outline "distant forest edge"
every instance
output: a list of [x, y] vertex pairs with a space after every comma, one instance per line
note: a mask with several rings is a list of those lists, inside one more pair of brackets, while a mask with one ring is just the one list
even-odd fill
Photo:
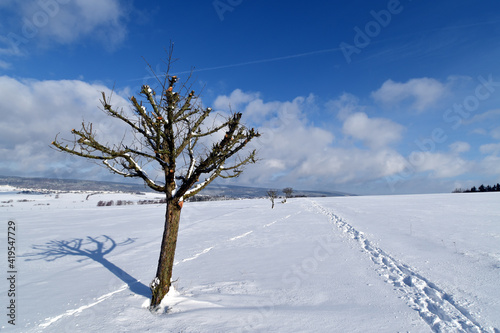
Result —
[[[83, 180], [44, 178], [32, 178], [8, 176], [0, 176], [0, 185], [7, 185], [18, 188], [36, 190], [65, 191], [94, 191], [127, 192], [134, 193], [143, 192], [150, 192], [150, 190], [142, 184]], [[233, 198], [251, 198], [266, 197], [267, 188], [249, 187], [243, 186], [216, 184], [211, 184], [199, 194], [202, 196], [209, 196]], [[354, 195], [342, 192], [299, 190], [294, 189], [294, 197], [313, 197], [350, 196]]]
[[467, 193], [486, 192], [500, 192], [500, 183], [496, 183], [498, 184], [492, 186], [488, 185], [487, 186], [481, 185], [477, 188], [475, 186], [469, 189], [465, 189], [458, 188], [453, 191], [453, 193]]

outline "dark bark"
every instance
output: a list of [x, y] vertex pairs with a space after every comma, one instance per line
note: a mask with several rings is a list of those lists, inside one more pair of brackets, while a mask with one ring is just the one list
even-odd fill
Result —
[[151, 287], [152, 296], [150, 308], [151, 310], [155, 310], [160, 304], [164, 296], [168, 293], [171, 283], [175, 252], [179, 226], [182, 202], [180, 203], [176, 201], [170, 200], [167, 203], [164, 232], [161, 247], [156, 276], [155, 280], [152, 282]]

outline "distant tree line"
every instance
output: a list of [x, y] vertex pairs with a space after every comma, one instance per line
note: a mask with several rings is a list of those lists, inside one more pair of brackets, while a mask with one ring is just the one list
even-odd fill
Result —
[[[216, 201], [229, 200], [231, 199], [224, 196], [216, 195], [196, 195], [186, 200], [191, 202], [206, 201]], [[134, 201], [120, 200], [115, 201], [113, 200], [106, 201], [100, 200], [102, 201], [98, 201], [97, 206], [100, 207], [111, 206], [115, 206], [134, 205]], [[160, 198], [156, 199], [141, 200], [137, 201], [137, 205], [161, 204], [165, 204], [167, 202], [167, 198]]]
[[[115, 204], [115, 202], [113, 200], [107, 201], [102, 201], [102, 200], [97, 203], [98, 208], [99, 207], [110, 206], [114, 206]], [[116, 206], [131, 205], [135, 204], [134, 203], [133, 201], [119, 200], [116, 201], [116, 205]]]
[[156, 204], [165, 204], [167, 202], [166, 198], [160, 198], [162, 199], [158, 199], [152, 200], [153, 199], [147, 200], [140, 200], [136, 203], [139, 205]]
[[233, 198], [227, 197], [223, 195], [202, 195], [198, 194], [191, 197], [186, 200], [188, 202], [194, 202], [213, 201], [222, 201], [235, 199]]
[[453, 191], [453, 193], [466, 193], [485, 192], [493, 192], [500, 191], [500, 183], [496, 183], [498, 184], [492, 186], [490, 185], [484, 186], [486, 185], [480, 185], [477, 189], [474, 185], [472, 188], [468, 189], [463, 190], [465, 189], [458, 188]]

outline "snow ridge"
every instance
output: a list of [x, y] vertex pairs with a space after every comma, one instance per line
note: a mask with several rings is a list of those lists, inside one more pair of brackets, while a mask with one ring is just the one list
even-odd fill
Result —
[[386, 282], [394, 286], [396, 290], [403, 293], [403, 298], [411, 308], [419, 312], [420, 317], [429, 325], [434, 332], [496, 332], [494, 328], [488, 329], [481, 326], [470, 312], [450, 295], [407, 265], [394, 258], [368, 240], [363, 233], [357, 230], [340, 217], [312, 200], [313, 208], [330, 219], [334, 225], [346, 236], [356, 241], [362, 251], [369, 255], [372, 261], [378, 266], [377, 271]]
[[254, 232], [252, 231], [248, 231], [250, 232], [247, 232], [241, 235], [230, 238], [229, 241], [233, 241], [238, 239], [243, 238], [247, 236], [252, 233]]
[[[202, 251], [201, 252], [196, 254], [192, 257], [184, 259], [181, 262], [185, 262], [194, 260], [198, 258], [200, 256], [207, 253], [213, 249], [214, 248], [213, 246], [208, 248], [207, 248]], [[180, 263], [180, 262], [176, 262], [175, 261], [174, 266]]]

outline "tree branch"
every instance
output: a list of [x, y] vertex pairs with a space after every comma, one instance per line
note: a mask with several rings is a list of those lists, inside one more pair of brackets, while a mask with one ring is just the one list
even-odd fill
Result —
[[[239, 123], [243, 114], [236, 112], [220, 124], [202, 130], [203, 123], [211, 114], [212, 108], [203, 108], [196, 102], [198, 98], [185, 82], [181, 87], [181, 91], [186, 91], [186, 95], [182, 96], [174, 90], [178, 77], [169, 75], [168, 70], [162, 83], [155, 73], [162, 90], [158, 96], [149, 85], [143, 85], [140, 92], [142, 102], [132, 95], [130, 99], [132, 109], [137, 119], [132, 119], [121, 110], [117, 110], [111, 106], [111, 97], [102, 92], [102, 105], [106, 114], [121, 120], [131, 128], [134, 134], [134, 141], [129, 147], [122, 142], [112, 146], [99, 142], [91, 124], [82, 123], [81, 129], [71, 131], [74, 136], [71, 147], [58, 141], [57, 136], [52, 144], [58, 150], [92, 160], [99, 160], [113, 173], [126, 177], [140, 178], [153, 190], [166, 193], [168, 200], [180, 200], [194, 195], [203, 189], [217, 177], [230, 178], [239, 176], [245, 165], [256, 162], [256, 151], [252, 151], [244, 158], [239, 158], [239, 154], [254, 137], [261, 135], [253, 129], [249, 130]], [[164, 181], [160, 184], [151, 179], [142, 167], [152, 161], [157, 162], [164, 174]], [[208, 152], [197, 148], [201, 138], [208, 137], [224, 130], [225, 134], [223, 138], [208, 148]], [[206, 176], [205, 181], [199, 182], [200, 176]], [[178, 162], [181, 155], [184, 160], [183, 164]], [[143, 104], [149, 104], [147, 109]]]

